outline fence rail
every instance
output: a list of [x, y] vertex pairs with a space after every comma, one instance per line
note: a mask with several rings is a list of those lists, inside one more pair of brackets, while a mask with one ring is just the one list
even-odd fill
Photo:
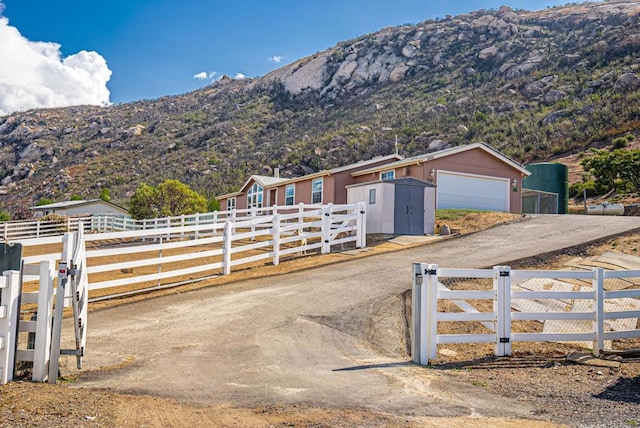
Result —
[[[414, 263], [413, 302], [412, 357], [416, 363], [425, 364], [437, 358], [437, 345], [442, 344], [465, 343], [495, 343], [494, 353], [498, 356], [511, 355], [513, 342], [575, 342], [580, 346], [592, 349], [595, 356], [614, 347], [614, 342], [640, 338], [640, 271], [610, 271], [599, 268], [589, 271], [556, 271], [512, 270], [507, 266], [498, 266], [491, 270], [469, 269], [443, 269], [435, 265]], [[443, 334], [438, 325], [445, 322], [469, 323], [471, 332], [463, 334]]]
[[[19, 240], [30, 255], [22, 258], [23, 272], [7, 271], [0, 279], [0, 385], [13, 377], [15, 362], [27, 362], [32, 365], [33, 380], [56, 383], [59, 357], [63, 355], [76, 356], [79, 369], [86, 342], [88, 292], [103, 297], [174, 285], [178, 282], [191, 282], [211, 275], [230, 274], [232, 267], [271, 261], [276, 266], [282, 257], [314, 251], [325, 254], [346, 244], [361, 247], [366, 246], [365, 204], [354, 205], [301, 206], [286, 209], [272, 208], [257, 211], [217, 213], [187, 217], [160, 219], [140, 224], [111, 221], [107, 226], [103, 217], [86, 226], [81, 222], [75, 224], [76, 231], [59, 235]], [[62, 307], [70, 307], [74, 316], [75, 344], [69, 349], [61, 349]], [[20, 299], [28, 306], [38, 308], [31, 314], [23, 307], [27, 319], [20, 320]], [[28, 340], [16, 340], [19, 334], [29, 336]], [[34, 254], [36, 249], [42, 248], [46, 254]], [[21, 282], [26, 288], [21, 292]]]
[[[268, 262], [278, 265], [282, 258], [316, 252], [323, 254], [348, 246], [366, 247], [366, 227], [364, 204], [344, 205], [302, 205], [287, 208], [271, 207], [263, 210], [261, 215], [255, 210], [233, 211], [194, 216], [184, 216], [126, 224], [127, 230], [117, 230], [123, 224], [107, 226], [103, 223], [97, 228], [80, 225], [90, 292], [93, 297], [102, 297], [127, 291], [157, 287], [229, 273], [235, 267]], [[33, 264], [45, 259], [73, 261], [72, 250], [62, 247], [62, 235], [20, 241], [25, 248], [41, 245], [61, 244], [54, 252], [23, 257], [24, 264]], [[108, 232], [97, 232], [107, 227]], [[26, 281], [37, 278], [26, 276]]]
[[285, 214], [302, 218], [309, 212], [321, 209], [328, 205], [306, 204], [300, 204], [295, 206], [281, 206], [200, 213], [189, 215], [172, 216], [159, 218], [138, 220], [118, 215], [100, 215], [69, 217], [62, 217], [58, 220], [45, 220], [39, 219], [24, 221], [14, 221], [0, 222], [0, 235], [5, 241], [14, 242], [52, 236], [60, 236], [66, 232], [77, 232], [81, 223], [86, 232], [100, 233], [120, 231], [132, 231], [193, 226], [209, 226], [219, 224], [224, 224], [227, 220], [236, 221], [251, 220], [268, 215]]

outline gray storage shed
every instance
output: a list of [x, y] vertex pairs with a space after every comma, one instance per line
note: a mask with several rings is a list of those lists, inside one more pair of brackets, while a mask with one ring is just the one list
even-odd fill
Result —
[[434, 234], [436, 195], [436, 186], [432, 184], [410, 177], [398, 179], [363, 183], [347, 186], [347, 203], [366, 202], [366, 208], [367, 234], [410, 235]]

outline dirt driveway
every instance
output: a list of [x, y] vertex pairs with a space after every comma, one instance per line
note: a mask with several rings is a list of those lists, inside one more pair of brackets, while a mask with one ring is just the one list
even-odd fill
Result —
[[442, 267], [487, 267], [554, 251], [629, 231], [640, 226], [637, 217], [540, 216], [478, 233], [408, 250], [356, 259], [350, 262], [273, 277], [252, 280], [149, 300], [91, 313], [84, 373], [78, 381], [78, 387], [103, 388], [118, 392], [148, 394], [195, 406], [311, 406], [329, 408], [363, 409], [415, 420], [424, 417], [503, 417], [532, 418], [532, 409], [525, 404], [493, 396], [485, 390], [456, 382], [440, 374], [412, 364], [407, 354], [405, 306], [406, 292], [411, 283], [411, 263], [416, 262], [438, 263]]

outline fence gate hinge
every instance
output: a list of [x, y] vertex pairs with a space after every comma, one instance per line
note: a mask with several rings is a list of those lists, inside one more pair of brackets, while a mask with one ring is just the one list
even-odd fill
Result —
[[500, 277], [509, 277], [510, 275], [510, 271], [500, 271], [499, 274]]
[[437, 274], [437, 270], [435, 269], [425, 269], [425, 275], [435, 275]]
[[499, 343], [508, 343], [510, 342], [510, 338], [506, 337], [502, 337], [500, 338], [499, 339]]

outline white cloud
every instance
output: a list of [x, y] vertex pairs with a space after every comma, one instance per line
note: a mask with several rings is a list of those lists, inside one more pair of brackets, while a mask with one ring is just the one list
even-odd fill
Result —
[[284, 58], [283, 56], [279, 56], [275, 55], [273, 56], [268, 58], [269, 61], [277, 63], [281, 63]]
[[238, 73], [235, 75], [235, 79], [245, 79], [246, 77], [247, 76], [241, 73]]
[[[103, 57], [95, 52], [82, 51], [61, 59], [60, 45], [52, 42], [32, 42], [23, 37], [17, 29], [10, 25], [7, 18], [0, 16], [0, 115], [5, 115], [17, 111], [35, 108], [60, 107], [80, 104], [103, 105], [109, 104], [110, 93], [106, 85], [112, 73]], [[0, 13], [2, 8], [2, 3], [0, 3]]]
[[210, 72], [208, 73], [204, 71], [198, 73], [193, 76], [194, 79], [201, 80], [212, 80], [216, 77], [218, 73], [216, 72]]

